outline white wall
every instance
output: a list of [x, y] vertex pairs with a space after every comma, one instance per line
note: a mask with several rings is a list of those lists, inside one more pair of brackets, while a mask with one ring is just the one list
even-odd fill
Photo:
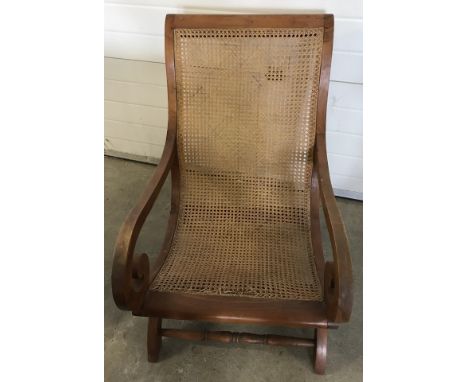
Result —
[[327, 142], [332, 182], [337, 195], [362, 199], [362, 0], [291, 0], [287, 1], [229, 0], [223, 2], [212, 0], [105, 0], [105, 152], [110, 155], [156, 162], [161, 155], [166, 132], [167, 114], [167, 97], [164, 61], [164, 18], [167, 13], [295, 13], [326, 12], [335, 14], [335, 33], [327, 121]]

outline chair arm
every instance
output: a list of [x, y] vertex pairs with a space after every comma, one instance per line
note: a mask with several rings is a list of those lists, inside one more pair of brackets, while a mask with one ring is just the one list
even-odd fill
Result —
[[170, 128], [167, 134], [166, 143], [162, 154], [161, 159], [143, 193], [136, 205], [127, 216], [118, 234], [114, 251], [114, 256], [112, 272], [112, 287], [113, 297], [116, 304], [120, 309], [136, 311], [141, 305], [144, 297], [149, 285], [149, 262], [147, 254], [134, 255], [134, 250], [137, 239], [143, 225], [162, 187], [173, 162], [176, 153], [175, 134]]
[[330, 322], [336, 323], [349, 321], [351, 313], [353, 301], [352, 282], [352, 268], [347, 237], [345, 229], [336, 201], [331, 184], [326, 151], [325, 134], [317, 134], [316, 151], [316, 163], [318, 170], [321, 199], [328, 230], [333, 253], [333, 261], [325, 263], [325, 300], [327, 307], [327, 315]]

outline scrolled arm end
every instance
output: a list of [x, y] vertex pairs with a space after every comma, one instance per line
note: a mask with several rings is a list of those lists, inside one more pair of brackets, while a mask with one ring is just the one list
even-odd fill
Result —
[[352, 295], [352, 287], [350, 282], [346, 286], [342, 285], [342, 280], [340, 280], [339, 275], [334, 262], [327, 261], [325, 265], [324, 291], [327, 308], [327, 314], [329, 322], [338, 323], [348, 322], [351, 315], [353, 300]]
[[112, 287], [113, 297], [116, 304], [120, 309], [133, 311], [138, 310], [142, 303], [144, 295], [148, 289], [150, 272], [149, 267], [149, 260], [146, 253], [134, 255], [133, 250], [134, 245], [130, 245], [128, 241], [122, 240], [122, 231], [118, 239], [114, 254], [114, 260], [112, 272]]

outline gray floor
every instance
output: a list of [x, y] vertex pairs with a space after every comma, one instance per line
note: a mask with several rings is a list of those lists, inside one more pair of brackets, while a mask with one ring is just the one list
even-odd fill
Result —
[[[168, 338], [164, 338], [159, 363], [151, 364], [146, 361], [146, 319], [132, 316], [129, 312], [120, 311], [113, 303], [110, 282], [113, 244], [123, 219], [135, 202], [153, 171], [154, 166], [113, 158], [105, 158], [105, 365], [105, 380], [114, 382], [127, 381], [234, 381], [285, 381], [289, 382], [304, 381], [362, 381], [362, 203], [357, 201], [337, 199], [348, 231], [354, 270], [354, 307], [351, 322], [329, 333], [327, 373], [324, 377], [315, 375], [312, 370], [310, 351], [302, 348], [292, 348], [255, 345], [224, 345], [212, 343], [195, 343]], [[170, 186], [167, 181], [141, 233], [136, 252], [157, 253], [162, 241], [169, 212]], [[280, 328], [271, 328], [207, 324], [197, 324], [192, 322], [164, 320], [163, 327], [200, 327], [264, 333], [289, 334], [302, 336], [314, 334], [309, 330], [291, 330]], [[326, 256], [330, 258], [330, 247], [326, 246]]]

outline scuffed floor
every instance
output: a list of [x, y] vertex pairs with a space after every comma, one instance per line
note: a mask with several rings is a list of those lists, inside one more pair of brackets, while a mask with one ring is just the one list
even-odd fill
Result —
[[[338, 204], [347, 228], [353, 262], [354, 278], [354, 306], [351, 322], [336, 330], [330, 331], [329, 340], [327, 369], [325, 377], [312, 373], [311, 351], [303, 348], [266, 346], [260, 345], [225, 345], [213, 343], [190, 342], [164, 337], [159, 361], [156, 365], [146, 361], [146, 331], [147, 319], [133, 316], [128, 312], [120, 311], [113, 302], [110, 282], [114, 241], [125, 216], [136, 201], [154, 170], [155, 166], [107, 157], [105, 161], [105, 360], [105, 380], [109, 382], [131, 381], [200, 382], [228, 382], [285, 381], [289, 382], [310, 381], [345, 381], [350, 382], [362, 380], [362, 202], [338, 198]], [[141, 233], [136, 252], [157, 253], [164, 237], [170, 206], [170, 186], [167, 181]], [[313, 336], [313, 331], [293, 329], [210, 324], [185, 321], [163, 320], [163, 327], [186, 328], [198, 328], [283, 334], [299, 336]], [[330, 245], [325, 245], [326, 257], [331, 258]], [[324, 240], [329, 240], [323, 225]]]

